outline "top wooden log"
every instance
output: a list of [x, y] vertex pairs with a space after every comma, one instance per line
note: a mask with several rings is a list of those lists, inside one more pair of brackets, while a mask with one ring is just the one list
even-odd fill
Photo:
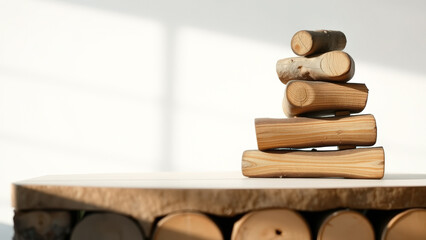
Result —
[[292, 38], [291, 43], [291, 47], [293, 51], [296, 55], [303, 56], [308, 56], [314, 54], [327, 52], [337, 50], [343, 50], [346, 45], [346, 38], [343, 32], [337, 31], [324, 30], [312, 31], [303, 30], [296, 33]]
[[277, 74], [280, 80], [285, 84], [291, 80], [317, 80], [339, 82], [347, 82], [353, 77], [355, 70], [355, 63], [348, 53], [340, 51], [332, 51], [313, 57], [295, 57], [282, 59], [277, 61], [276, 68]]

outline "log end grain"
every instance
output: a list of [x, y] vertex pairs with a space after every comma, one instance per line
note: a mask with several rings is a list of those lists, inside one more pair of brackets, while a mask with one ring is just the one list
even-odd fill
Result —
[[291, 43], [291, 47], [293, 51], [296, 55], [302, 56], [306, 56], [335, 50], [343, 50], [346, 45], [346, 37], [344, 33], [340, 31], [325, 30], [311, 31], [305, 30], [301, 30], [296, 33], [292, 38]]
[[305, 30], [301, 30], [294, 35], [291, 40], [291, 47], [293, 51], [296, 55], [303, 56], [309, 55], [312, 54], [313, 50], [313, 40], [312, 36], [310, 32]]
[[125, 216], [113, 213], [97, 213], [86, 216], [81, 222], [79, 222], [76, 226], [73, 231], [70, 240], [81, 240], [104, 239], [126, 239], [143, 240], [144, 238], [142, 233], [138, 225], [131, 219]]
[[189, 212], [178, 212], [170, 214], [163, 218], [158, 222], [155, 230], [153, 234], [152, 240], [162, 240], [177, 239], [184, 240], [197, 239], [222, 240], [223, 238], [222, 234], [219, 228], [208, 216], [201, 213], [187, 211]]
[[352, 58], [347, 53], [340, 51], [331, 51], [317, 56], [307, 57], [298, 57], [286, 58], [278, 60], [276, 64], [276, 71], [278, 76], [282, 83], [287, 84], [288, 81], [293, 80], [314, 80], [338, 82], [347, 82], [353, 77], [355, 70], [355, 64]]
[[286, 88], [282, 104], [283, 111], [288, 117], [301, 116], [318, 116], [335, 114], [335, 116], [346, 116], [351, 114], [349, 113], [359, 113], [365, 108], [368, 96], [368, 89], [365, 84], [351, 83], [334, 83], [319, 81], [313, 81], [293, 80], [288, 82]]
[[270, 239], [289, 239], [302, 240], [311, 239], [311, 235], [310, 230], [306, 222], [300, 214], [292, 210], [286, 209], [265, 209], [250, 212], [246, 214], [234, 224], [234, 227], [232, 233], [231, 240], [247, 240]]
[[366, 240], [374, 240], [374, 230], [369, 220], [363, 215], [358, 212], [350, 210], [341, 210], [333, 213], [326, 218], [322, 223], [318, 232], [317, 239], [318, 240], [340, 239], [355, 240], [361, 239]]
[[384, 240], [391, 240], [404, 239], [417, 240], [426, 239], [426, 209], [415, 209], [417, 208], [407, 210], [398, 214], [390, 220], [383, 231], [381, 239]]

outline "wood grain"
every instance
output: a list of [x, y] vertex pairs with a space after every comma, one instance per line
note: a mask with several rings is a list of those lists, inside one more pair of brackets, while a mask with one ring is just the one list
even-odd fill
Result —
[[158, 222], [152, 238], [152, 240], [168, 240], [172, 239], [187, 240], [222, 240], [223, 238], [222, 234], [219, 228], [208, 216], [201, 213], [186, 211], [188, 212], [179, 212], [170, 214], [163, 218]]
[[249, 150], [244, 152], [242, 158], [242, 171], [244, 176], [251, 177], [336, 177], [355, 178], [378, 179], [384, 177], [384, 151], [382, 147], [376, 147], [374, 148], [364, 148], [333, 151], [309, 151], [287, 150], [266, 152], [255, 150]]
[[317, 236], [317, 240], [345, 239], [346, 240], [375, 240], [374, 230], [371, 223], [365, 216], [360, 213], [356, 211], [350, 210], [339, 210], [334, 212], [325, 218], [322, 222], [319, 229]]
[[265, 150], [277, 148], [304, 148], [330, 146], [352, 145], [359, 146], [371, 146], [375, 144], [377, 135], [375, 119], [373, 115], [362, 115], [343, 117], [305, 118], [307, 117], [287, 118], [283, 119], [261, 118], [255, 119], [255, 125], [258, 147], [259, 150]]
[[309, 227], [303, 217], [298, 213], [292, 210], [286, 209], [276, 209], [268, 209], [253, 211], [246, 214], [234, 224], [231, 240], [249, 240], [272, 239], [281, 239], [285, 240], [289, 239], [300, 240], [307, 240], [311, 239], [311, 235]]
[[113, 213], [97, 213], [86, 216], [82, 221], [77, 224], [73, 231], [70, 240], [82, 240], [105, 239], [135, 240], [143, 240], [144, 238], [142, 233], [138, 225], [133, 221], [129, 218], [125, 216]]
[[368, 96], [368, 90], [365, 84], [351, 83], [334, 83], [318, 81], [313, 81], [291, 80], [287, 84], [282, 104], [283, 112], [289, 117], [300, 116], [332, 114], [345, 112], [352, 113], [359, 113], [365, 108]]
[[291, 47], [294, 53], [300, 56], [306, 56], [319, 53], [327, 52], [335, 50], [343, 50], [346, 45], [346, 37], [344, 33], [340, 31], [322, 30], [315, 31], [301, 30], [294, 35], [291, 40]]
[[382, 240], [394, 240], [403, 239], [418, 240], [422, 240], [426, 239], [426, 209], [421, 209], [417, 208], [415, 209], [410, 209], [402, 212], [393, 217], [388, 223], [385, 227], [381, 237]]
[[313, 57], [295, 57], [278, 60], [276, 65], [276, 69], [279, 79], [285, 84], [291, 80], [317, 80], [339, 82], [347, 82], [353, 77], [355, 70], [355, 64], [352, 58], [347, 53], [340, 51], [332, 51]]
[[152, 224], [156, 218], [174, 212], [190, 209], [211, 214], [225, 216], [233, 216], [253, 210], [275, 207], [306, 211], [319, 211], [337, 208], [376, 209], [403, 209], [415, 207], [426, 207], [426, 174], [395, 174], [389, 173], [381, 180], [338, 179], [323, 178], [315, 179], [293, 178], [282, 179], [276, 178], [246, 178], [239, 172], [205, 172], [191, 173], [185, 172], [93, 174], [51, 175], [26, 180], [14, 183], [11, 190], [12, 204], [16, 211], [61, 209], [65, 210], [112, 211], [127, 215], [138, 221], [147, 235], [151, 236]]

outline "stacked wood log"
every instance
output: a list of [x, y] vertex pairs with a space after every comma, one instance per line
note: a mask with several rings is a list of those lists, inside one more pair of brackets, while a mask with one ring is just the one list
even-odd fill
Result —
[[[279, 79], [286, 87], [282, 105], [283, 112], [288, 118], [277, 119], [265, 118], [254, 119], [258, 146], [258, 150], [244, 151], [242, 159], [242, 171], [245, 176], [252, 177], [335, 177], [381, 179], [384, 174], [384, 151], [382, 147], [370, 147], [376, 143], [377, 133], [375, 117], [371, 114], [353, 115], [362, 111], [366, 106], [368, 95], [368, 89], [364, 83], [347, 83], [355, 74], [355, 64], [350, 55], [342, 51], [346, 45], [346, 37], [341, 31], [298, 31], [291, 40], [292, 51], [299, 56], [278, 60], [276, 68]], [[317, 150], [318, 147], [332, 147], [337, 146], [337, 150]]]

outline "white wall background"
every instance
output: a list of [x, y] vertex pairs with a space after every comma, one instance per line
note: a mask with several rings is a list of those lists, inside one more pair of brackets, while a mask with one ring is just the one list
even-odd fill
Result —
[[374, 113], [378, 128], [378, 145], [384, 146], [386, 154], [386, 172], [426, 173], [426, 162], [424, 157], [426, 130], [426, 93], [426, 43], [426, 1], [278, 1], [159, 0], [155, 1], [127, 0], [1, 0], [0, 5], [0, 231], [9, 236], [13, 213], [10, 207], [10, 183], [17, 180], [50, 174], [113, 172], [239, 170], [242, 150], [256, 148], [253, 118], [258, 117], [282, 117], [281, 104], [284, 88], [276, 76], [275, 63], [277, 59], [294, 56], [289, 47], [292, 34], [301, 29], [336, 29], [345, 32], [348, 40], [346, 51], [356, 60], [356, 72], [352, 82], [365, 82], [371, 91], [365, 113]]

